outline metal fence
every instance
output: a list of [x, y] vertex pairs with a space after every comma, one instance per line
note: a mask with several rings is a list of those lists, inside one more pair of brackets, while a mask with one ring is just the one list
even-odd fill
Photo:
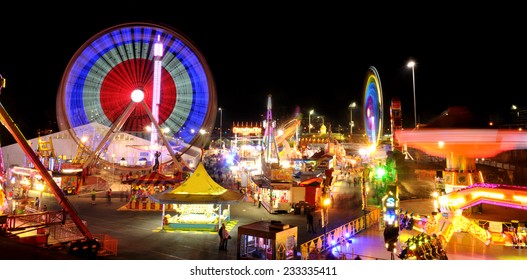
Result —
[[364, 230], [380, 222], [381, 213], [381, 209], [377, 207], [369, 207], [367, 212], [365, 215], [336, 228], [326, 233], [304, 243], [299, 246], [302, 260], [319, 259], [321, 254], [335, 246], [335, 244], [339, 244], [343, 238], [351, 237]]
[[[70, 220], [66, 220], [64, 224], [58, 224], [50, 225], [49, 229], [49, 236], [51, 243], [64, 243], [82, 239], [85, 238], [84, 236], [75, 223]], [[86, 225], [86, 221], [82, 222]]]
[[99, 250], [97, 254], [99, 256], [117, 256], [117, 250], [118, 240], [106, 234], [93, 234], [94, 238], [99, 241], [100, 245]]

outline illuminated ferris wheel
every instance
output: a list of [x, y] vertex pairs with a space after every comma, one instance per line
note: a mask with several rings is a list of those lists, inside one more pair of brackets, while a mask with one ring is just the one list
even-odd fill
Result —
[[215, 123], [217, 102], [215, 88], [211, 72], [204, 58], [190, 40], [168, 27], [149, 23], [128, 23], [114, 26], [100, 32], [87, 41], [75, 54], [63, 75], [57, 98], [57, 118], [60, 130], [68, 130], [78, 145], [84, 144], [83, 137], [87, 136], [91, 138], [90, 145], [86, 145], [90, 151], [92, 159], [104, 152], [113, 141], [128, 139], [143, 139], [151, 147], [157, 145], [165, 148], [174, 160], [173, 149], [180, 143], [191, 145], [198, 145], [206, 141], [206, 137], [200, 136], [200, 131], [211, 131]]
[[370, 143], [371, 144], [377, 146], [381, 138], [383, 119], [383, 103], [382, 90], [380, 78], [375, 67], [371, 66], [367, 72], [364, 89], [363, 117], [365, 125], [365, 130]]

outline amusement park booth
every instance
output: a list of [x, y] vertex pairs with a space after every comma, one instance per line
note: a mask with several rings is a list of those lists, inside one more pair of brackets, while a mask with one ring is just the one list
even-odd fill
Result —
[[253, 182], [258, 185], [258, 191], [261, 197], [262, 206], [270, 213], [287, 213], [291, 211], [293, 200], [292, 194], [293, 184], [293, 168], [281, 168], [278, 164], [272, 163], [274, 164], [262, 164], [263, 176], [253, 176]]
[[287, 224], [283, 224], [279, 221], [260, 221], [251, 224], [243, 225], [238, 227], [237, 249], [237, 259], [252, 260], [291, 260], [295, 259], [297, 246], [298, 227]]
[[304, 191], [304, 201], [310, 203], [308, 204], [315, 205], [317, 201], [318, 202], [322, 194], [322, 190], [321, 185], [323, 181], [323, 178], [319, 177], [315, 177], [310, 179], [303, 181], [299, 183], [299, 187], [300, 185]]
[[[239, 203], [243, 199], [244, 194], [224, 188], [213, 180], [207, 172], [202, 163], [200, 162], [195, 170], [185, 182], [174, 189], [163, 192], [150, 195], [151, 200], [161, 204], [163, 212], [162, 217], [163, 221], [162, 225], [162, 229], [195, 230], [214, 231], [218, 230], [221, 223], [230, 221], [230, 205]], [[164, 214], [167, 207], [175, 212], [174, 215]]]
[[121, 183], [130, 185], [130, 196], [128, 204], [123, 207], [127, 210], [162, 210], [162, 205], [153, 201], [148, 197], [152, 194], [157, 193], [172, 189], [180, 184], [182, 180], [170, 177], [155, 171], [140, 177], [126, 180]]

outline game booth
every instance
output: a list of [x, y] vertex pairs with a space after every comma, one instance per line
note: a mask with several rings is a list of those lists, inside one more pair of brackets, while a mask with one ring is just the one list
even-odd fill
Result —
[[298, 227], [284, 224], [279, 221], [259, 221], [254, 223], [240, 226], [238, 227], [237, 250], [237, 259], [254, 260], [294, 260], [296, 255], [297, 245]]
[[[217, 231], [222, 222], [230, 221], [230, 205], [239, 203], [245, 197], [242, 193], [226, 189], [214, 181], [207, 172], [202, 163], [200, 162], [196, 169], [184, 183], [174, 189], [159, 193], [156, 193], [149, 196], [150, 200], [161, 204], [163, 212], [162, 216], [163, 222], [163, 229], [192, 230]], [[167, 207], [176, 212], [171, 214], [166, 214]]]
[[173, 178], [155, 171], [140, 177], [125, 180], [121, 183], [130, 185], [130, 196], [127, 204], [119, 210], [141, 210], [145, 211], [150, 210], [162, 210], [162, 204], [150, 200], [149, 197], [151, 194], [158, 193], [175, 188], [177, 185], [181, 184], [182, 180], [178, 178]]

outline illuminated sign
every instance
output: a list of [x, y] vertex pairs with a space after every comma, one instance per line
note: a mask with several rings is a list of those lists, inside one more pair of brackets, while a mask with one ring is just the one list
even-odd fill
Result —
[[383, 203], [383, 209], [385, 213], [384, 216], [384, 220], [387, 224], [392, 225], [393, 225], [396, 219], [397, 215], [397, 206], [398, 202], [396, 197], [390, 194], [390, 195], [385, 196]]
[[386, 207], [389, 208], [394, 208], [396, 206], [395, 199], [392, 195], [390, 198], [389, 196], [386, 200]]
[[270, 175], [270, 179], [273, 181], [292, 181], [293, 175], [293, 170], [292, 168], [288, 168], [286, 169], [271, 169]]
[[487, 192], [483, 191], [477, 191], [472, 193], [472, 198], [477, 198], [482, 197], [498, 199], [502, 199], [504, 198], [504, 194], [500, 193]]
[[246, 135], [254, 134], [255, 135], [260, 135], [262, 132], [262, 128], [260, 127], [233, 127], [233, 133], [237, 134]]

